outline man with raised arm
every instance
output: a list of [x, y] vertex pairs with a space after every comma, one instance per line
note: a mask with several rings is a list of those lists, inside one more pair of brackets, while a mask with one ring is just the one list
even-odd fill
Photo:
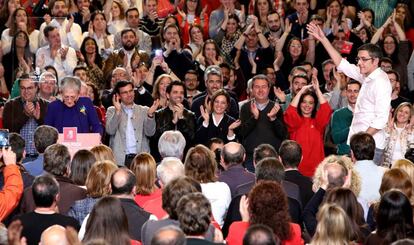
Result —
[[376, 147], [374, 160], [376, 164], [380, 164], [383, 150], [385, 146], [385, 136], [382, 130], [386, 125], [390, 110], [391, 95], [392, 89], [387, 75], [379, 66], [379, 61], [382, 56], [381, 48], [373, 44], [364, 44], [358, 48], [357, 65], [351, 64], [340, 55], [326, 37], [323, 31], [317, 26], [311, 23], [307, 27], [309, 34], [322, 43], [333, 61], [337, 67], [338, 71], [342, 71], [346, 75], [362, 83], [359, 96], [356, 102], [354, 114], [348, 137], [348, 143], [351, 136], [359, 132], [366, 132], [374, 137]]

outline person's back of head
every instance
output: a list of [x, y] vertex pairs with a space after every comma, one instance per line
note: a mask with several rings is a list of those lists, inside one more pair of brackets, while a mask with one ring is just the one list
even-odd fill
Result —
[[244, 162], [245, 158], [245, 151], [244, 147], [240, 144], [235, 142], [230, 142], [225, 145], [224, 146], [221, 153], [221, 162], [223, 162], [226, 167], [228, 167], [234, 165], [240, 165]]
[[372, 160], [374, 159], [375, 149], [375, 143], [374, 139], [370, 134], [362, 132], [355, 134], [351, 137], [350, 143], [351, 153], [351, 154], [356, 161], [367, 160]]
[[404, 157], [408, 160], [410, 160], [414, 165], [414, 148], [411, 148], [407, 149], [407, 150]]
[[210, 220], [212, 214], [210, 201], [201, 193], [191, 193], [184, 196], [180, 199], [178, 203], [177, 208], [178, 219], [180, 223], [180, 227], [187, 236], [202, 236], [206, 233], [211, 222]]
[[413, 236], [414, 229], [413, 220], [413, 211], [409, 200], [401, 191], [397, 190], [390, 190], [382, 195], [378, 208], [376, 216], [377, 228], [377, 233], [380, 237], [384, 239], [384, 242], [390, 243], [394, 241], [398, 238], [404, 238]]
[[319, 210], [317, 216], [318, 223], [314, 237], [311, 244], [319, 245], [326, 244], [347, 244], [351, 241], [352, 235], [352, 227], [349, 219], [346, 213], [339, 205], [332, 203], [325, 203]]
[[69, 244], [67, 240], [66, 234], [66, 230], [63, 226], [59, 225], [53, 225], [44, 230], [41, 235], [41, 239], [39, 245], [67, 245]]
[[173, 180], [167, 184], [163, 190], [162, 195], [162, 207], [168, 214], [170, 219], [178, 219], [177, 209], [177, 205], [181, 197], [182, 197], [188, 194], [197, 192], [201, 192], [201, 185], [195, 180], [191, 178], [184, 176], [185, 177], [180, 177]]
[[184, 137], [180, 131], [175, 131], [169, 130], [171, 131], [165, 131], [161, 136], [158, 142], [158, 146], [159, 152], [162, 158], [167, 157], [175, 157], [181, 159], [183, 159], [183, 155], [184, 149], [186, 145], [186, 141]]
[[119, 168], [112, 174], [111, 181], [111, 185], [112, 195], [132, 195], [134, 191], [136, 183], [136, 178], [132, 171], [126, 168]]
[[36, 177], [33, 183], [32, 188], [33, 199], [36, 206], [37, 207], [44, 207], [48, 208], [52, 206], [56, 201], [57, 203], [57, 197], [59, 193], [59, 185], [55, 178], [53, 176], [49, 175], [46, 175], [48, 174]]
[[336, 187], [342, 187], [344, 184], [346, 180], [346, 176], [348, 175], [348, 170], [345, 165], [342, 161], [338, 160], [337, 162], [329, 163], [327, 163], [325, 168], [327, 172], [328, 182], [328, 189], [330, 189]]
[[259, 161], [263, 159], [263, 158], [270, 157], [278, 158], [279, 156], [277, 152], [272, 145], [268, 144], [261, 144], [254, 149], [253, 158], [253, 162], [257, 165]]
[[18, 164], [19, 163], [23, 160], [25, 152], [25, 141], [20, 134], [14, 133], [10, 133], [9, 136], [9, 144], [13, 152], [15, 152], [16, 156], [16, 160]]
[[287, 168], [297, 168], [302, 159], [302, 149], [300, 145], [295, 141], [291, 140], [287, 140], [283, 141], [279, 149], [279, 154], [283, 165]]
[[157, 176], [163, 186], [167, 185], [170, 181], [179, 177], [184, 176], [184, 165], [181, 161], [180, 159], [173, 157], [165, 157], [157, 167]]
[[243, 239], [243, 245], [280, 245], [280, 241], [273, 233], [273, 232], [268, 226], [260, 224], [250, 225], [246, 232]]
[[100, 198], [94, 206], [91, 212], [86, 225], [85, 231], [85, 235], [82, 242], [86, 243], [90, 241], [102, 238], [110, 244], [113, 245], [123, 245], [130, 244], [130, 240], [128, 230], [128, 224], [127, 217], [123, 208], [121, 202], [118, 198], [109, 196]]
[[151, 241], [151, 245], [185, 245], [186, 243], [186, 239], [185, 235], [182, 230], [178, 227], [170, 225], [157, 230], [153, 237]]
[[46, 125], [42, 125], [38, 127], [37, 127], [34, 133], [34, 144], [36, 149], [40, 154], [44, 153], [44, 152], [48, 146], [52, 145], [57, 143], [58, 137], [58, 130], [53, 127]]
[[71, 159], [69, 151], [67, 147], [61, 144], [54, 144], [48, 147], [47, 147], [44, 153], [44, 170], [51, 174], [55, 176], [66, 176], [69, 174], [70, 170], [70, 161]]
[[272, 157], [268, 157], [263, 159], [257, 163], [255, 172], [256, 176], [256, 182], [258, 182], [262, 180], [268, 180], [275, 181], [279, 183], [284, 179], [285, 173], [284, 168], [282, 164], [277, 158]]

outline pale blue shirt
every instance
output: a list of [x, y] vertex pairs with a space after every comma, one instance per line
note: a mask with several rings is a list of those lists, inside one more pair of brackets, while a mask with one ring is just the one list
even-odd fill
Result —
[[125, 134], [126, 136], [126, 154], [136, 154], [136, 141], [134, 129], [132, 124], [133, 116], [133, 109], [131, 108], [127, 108], [127, 107], [123, 105], [123, 109], [124, 111], [127, 115], [128, 120], [127, 121], [127, 125]]

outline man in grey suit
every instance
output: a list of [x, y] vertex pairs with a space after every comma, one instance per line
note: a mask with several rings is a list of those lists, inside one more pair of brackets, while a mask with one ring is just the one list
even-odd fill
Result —
[[120, 81], [114, 86], [113, 106], [108, 108], [106, 116], [106, 131], [109, 136], [110, 134], [110, 146], [113, 152], [118, 165], [128, 167], [136, 154], [143, 152], [149, 152], [149, 141], [148, 137], [154, 135], [156, 126], [154, 118], [154, 114], [159, 104], [157, 99], [150, 108], [144, 106], [138, 105], [134, 103], [134, 86], [132, 82], [126, 81]]

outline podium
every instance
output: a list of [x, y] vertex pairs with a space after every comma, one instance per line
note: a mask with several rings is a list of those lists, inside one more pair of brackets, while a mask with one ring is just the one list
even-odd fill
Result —
[[71, 157], [79, 150], [84, 149], [89, 150], [93, 147], [97, 145], [101, 144], [101, 135], [98, 133], [77, 133], [77, 129], [78, 128], [75, 127], [71, 128], [63, 128], [63, 133], [59, 134], [58, 139], [58, 143], [67, 146], [69, 150]]

